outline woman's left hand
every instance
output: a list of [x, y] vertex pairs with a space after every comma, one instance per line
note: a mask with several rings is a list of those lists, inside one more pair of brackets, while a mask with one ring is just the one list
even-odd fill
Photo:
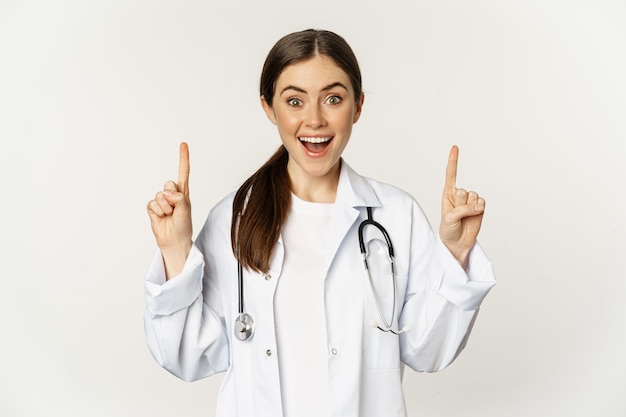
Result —
[[470, 251], [474, 245], [481, 226], [485, 208], [485, 200], [473, 191], [468, 192], [464, 189], [456, 188], [456, 181], [459, 150], [457, 146], [453, 146], [450, 152], [446, 173], [446, 179], [443, 193], [441, 222], [439, 232], [441, 240], [463, 267], [467, 268], [467, 261]]

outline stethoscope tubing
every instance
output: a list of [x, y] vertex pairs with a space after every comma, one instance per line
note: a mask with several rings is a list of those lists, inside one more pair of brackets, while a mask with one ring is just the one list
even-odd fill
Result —
[[383, 235], [386, 241], [388, 247], [388, 251], [389, 255], [392, 260], [394, 259], [394, 251], [392, 243], [389, 235], [385, 228], [379, 223], [372, 219], [372, 207], [367, 207], [367, 212], [368, 218], [361, 222], [359, 226], [358, 235], [360, 250], [362, 255], [366, 255], [366, 249], [365, 247], [363, 231], [366, 225], [371, 225], [377, 228]]
[[238, 273], [238, 309], [239, 315], [243, 314], [244, 313], [244, 309], [243, 280], [243, 268], [240, 262], [237, 263]]
[[[395, 320], [397, 293], [397, 288], [394, 259], [394, 251], [392, 242], [389, 234], [384, 227], [373, 219], [371, 207], [367, 207], [367, 218], [359, 225], [358, 236], [360, 249], [363, 259], [373, 297], [381, 320], [384, 326], [376, 324], [375, 327], [384, 332], [389, 332], [398, 335], [404, 331], [395, 332], [392, 327]], [[367, 258], [367, 252], [364, 241], [364, 230], [366, 226], [372, 226], [379, 230], [385, 239], [388, 249], [394, 294], [393, 299], [391, 318], [388, 322], [382, 310], [377, 292], [374, 286]]]

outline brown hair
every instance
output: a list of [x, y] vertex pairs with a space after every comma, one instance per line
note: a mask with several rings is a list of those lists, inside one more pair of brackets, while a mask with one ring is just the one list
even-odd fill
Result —
[[[291, 200], [291, 185], [287, 170], [289, 156], [285, 147], [281, 145], [274, 155], [260, 168], [238, 189], [233, 202], [233, 218], [231, 226], [231, 238], [233, 251], [240, 264], [245, 268], [267, 274], [273, 249], [278, 240], [281, 228], [285, 221], [289, 212]], [[272, 106], [276, 81], [282, 72], [287, 66], [307, 60], [317, 55], [321, 55], [331, 58], [350, 78], [355, 97], [355, 102], [359, 102], [362, 91], [361, 75], [357, 60], [351, 48], [341, 36], [329, 31], [310, 29], [289, 34], [281, 38], [269, 52], [263, 67], [260, 83], [260, 94], [270, 106]]]

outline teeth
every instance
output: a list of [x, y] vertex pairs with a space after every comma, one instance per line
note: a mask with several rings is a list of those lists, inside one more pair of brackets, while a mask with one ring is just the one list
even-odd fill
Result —
[[316, 143], [322, 143], [330, 141], [333, 138], [331, 137], [299, 137], [299, 140], [303, 142]]

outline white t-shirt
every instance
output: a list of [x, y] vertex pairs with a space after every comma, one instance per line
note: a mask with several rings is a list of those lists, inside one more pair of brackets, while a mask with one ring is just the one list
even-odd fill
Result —
[[321, 417], [329, 415], [328, 352], [324, 304], [325, 258], [331, 212], [334, 204], [313, 203], [304, 201], [292, 194], [292, 204], [290, 213], [281, 231], [285, 250], [283, 266], [275, 295], [274, 307], [281, 392], [285, 417], [304, 417], [308, 416]]

